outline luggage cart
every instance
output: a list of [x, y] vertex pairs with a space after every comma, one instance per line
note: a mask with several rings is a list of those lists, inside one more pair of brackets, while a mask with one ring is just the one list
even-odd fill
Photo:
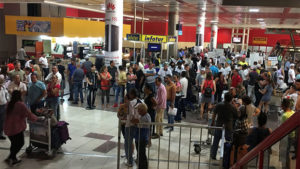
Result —
[[44, 121], [40, 121], [34, 122], [28, 121], [29, 125], [29, 132], [30, 130], [29, 139], [29, 145], [26, 149], [26, 153], [27, 155], [31, 155], [33, 151], [37, 150], [41, 150], [45, 151], [46, 155], [50, 157], [53, 157], [56, 153], [57, 149], [53, 148], [52, 143], [51, 118], [46, 117]]

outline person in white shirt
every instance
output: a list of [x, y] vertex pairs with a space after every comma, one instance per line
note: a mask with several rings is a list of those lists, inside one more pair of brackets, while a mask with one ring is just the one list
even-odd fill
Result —
[[30, 61], [30, 56], [26, 56], [25, 59], [26, 63], [25, 64], [25, 68], [28, 68], [26, 67], [30, 68], [30, 64], [31, 60]]
[[49, 73], [48, 61], [46, 57], [46, 54], [43, 52], [41, 57], [39, 58], [39, 62], [41, 65], [43, 70], [44, 76], [45, 79], [48, 75]]
[[295, 64], [291, 64], [290, 67], [289, 71], [288, 72], [288, 85], [290, 88], [293, 84], [295, 80], [295, 71], [294, 70]]
[[179, 73], [180, 75], [184, 70], [184, 65], [183, 67], [182, 62], [178, 61], [177, 64], [176, 69], [175, 67], [175, 72]]
[[223, 76], [225, 72], [225, 70], [222, 65], [224, 64], [219, 63], [218, 66], [219, 72], [222, 72]]
[[144, 65], [144, 60], [145, 59], [141, 58], [138, 64], [139, 68], [144, 72], [144, 68], [145, 64]]
[[52, 68], [52, 72], [49, 74], [48, 75], [45, 79], [46, 82], [49, 82], [52, 78], [53, 75], [56, 75], [58, 78], [58, 83], [60, 84], [62, 79], [62, 75], [60, 74], [58, 70], [57, 65], [53, 65]]
[[227, 78], [227, 77], [230, 73], [231, 72], [231, 68], [229, 64], [226, 62], [225, 65], [225, 70], [223, 74], [224, 74], [225, 78]]
[[158, 74], [163, 80], [166, 75], [171, 75], [172, 77], [172, 72], [169, 68], [168, 70], [168, 66], [165, 62], [164, 65], [164, 67], [159, 70]]
[[22, 93], [22, 97], [23, 101], [25, 101], [25, 97], [27, 92], [27, 88], [25, 84], [26, 83], [21, 82], [21, 80], [20, 75], [15, 75], [13, 79], [15, 80], [11, 81], [8, 87], [8, 90], [10, 94], [12, 94], [14, 90], [18, 90]]
[[23, 46], [17, 51], [17, 55], [16, 58], [19, 62], [20, 61], [22, 69], [24, 68], [25, 62], [25, 57], [27, 56], [26, 52], [24, 48], [24, 46]]
[[182, 106], [177, 113], [179, 113], [178, 118], [179, 116], [179, 120], [181, 120], [181, 114], [185, 119], [186, 117], [185, 107], [187, 95], [188, 83], [188, 79], [186, 77], [187, 72], [185, 71], [184, 70], [181, 74], [181, 78], [180, 81], [182, 92], [182, 96], [181, 103], [178, 105]]
[[6, 105], [9, 100], [9, 94], [7, 90], [4, 86], [5, 82], [5, 78], [4, 75], [0, 75], [0, 140], [4, 140], [6, 139], [3, 134], [3, 129], [5, 117], [6, 109]]
[[226, 58], [223, 54], [221, 57], [220, 55], [220, 64], [224, 65], [226, 62]]

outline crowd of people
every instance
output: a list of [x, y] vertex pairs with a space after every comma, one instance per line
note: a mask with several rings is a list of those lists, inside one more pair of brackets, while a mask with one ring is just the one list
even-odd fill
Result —
[[[141, 133], [136, 132], [136, 124], [140, 122], [146, 123], [151, 122], [163, 123], [164, 115], [167, 115], [169, 124], [179, 123], [187, 117], [187, 111], [196, 109], [199, 102], [198, 120], [203, 121], [207, 120], [212, 113], [211, 125], [220, 126], [225, 125], [225, 134], [226, 140], [234, 142], [238, 145], [249, 144], [251, 149], [271, 133], [270, 129], [266, 128], [267, 116], [270, 112], [269, 104], [273, 93], [280, 90], [283, 94], [282, 108], [284, 112], [283, 121], [290, 117], [296, 111], [300, 110], [300, 105], [298, 95], [300, 88], [300, 68], [296, 67], [291, 58], [286, 57], [283, 65], [279, 64], [267, 70], [264, 64], [255, 62], [250, 67], [245, 55], [233, 58], [225, 52], [225, 55], [218, 58], [208, 58], [207, 53], [194, 54], [181, 50], [177, 59], [173, 57], [167, 62], [162, 64], [159, 57], [153, 57], [145, 63], [143, 57], [136, 63], [125, 63], [117, 68], [112, 60], [109, 66], [93, 64], [87, 57], [83, 63], [73, 58], [66, 68], [59, 59], [51, 67], [51, 72], [49, 72], [49, 65], [45, 53], [37, 62], [27, 57], [22, 63], [18, 61], [1, 66], [0, 79], [0, 139], [6, 139], [4, 133], [9, 137], [13, 145], [20, 147], [21, 143], [15, 143], [15, 136], [20, 138], [25, 129], [23, 124], [21, 130], [12, 134], [6, 126], [5, 119], [8, 119], [11, 110], [7, 110], [6, 105], [19, 95], [21, 99], [15, 99], [12, 104], [20, 101], [30, 109], [25, 116], [35, 120], [37, 119], [29, 113], [36, 113], [37, 109], [47, 106], [53, 110], [56, 118], [60, 119], [59, 103], [64, 100], [64, 89], [68, 83], [70, 94], [69, 100], [75, 105], [86, 102], [87, 110], [96, 109], [97, 90], [101, 91], [101, 108], [105, 109], [110, 107], [119, 108], [118, 116], [122, 121], [122, 132], [125, 139], [125, 151], [128, 166], [132, 166], [133, 162], [131, 146], [135, 137], [138, 152], [139, 168], [145, 169], [147, 165], [145, 150], [147, 144], [151, 144], [151, 139], [163, 137], [164, 131], [161, 125], [141, 126]], [[215, 130], [211, 153], [211, 158], [215, 159], [222, 131]], [[175, 128], [171, 125], [165, 128], [170, 133]], [[16, 162], [15, 152], [9, 158]], [[256, 140], [250, 140], [254, 134], [259, 135]], [[87, 90], [87, 95], [84, 99], [83, 88]], [[253, 121], [257, 116], [258, 126]], [[112, 102], [110, 92], [114, 92]]]

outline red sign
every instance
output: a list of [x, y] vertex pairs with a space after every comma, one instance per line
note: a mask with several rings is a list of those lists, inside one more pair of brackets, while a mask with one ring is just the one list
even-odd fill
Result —
[[115, 5], [112, 3], [108, 3], [107, 8], [107, 10], [110, 10], [114, 11], [115, 9]]

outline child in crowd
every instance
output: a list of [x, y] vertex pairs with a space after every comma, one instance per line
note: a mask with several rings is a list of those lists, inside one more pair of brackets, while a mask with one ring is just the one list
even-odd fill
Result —
[[148, 169], [148, 163], [146, 153], [146, 147], [147, 145], [151, 145], [151, 140], [149, 136], [150, 132], [150, 125], [144, 124], [147, 123], [151, 123], [151, 118], [149, 114], [147, 112], [148, 109], [146, 104], [142, 103], [140, 104], [139, 104], [137, 109], [140, 116], [140, 118], [139, 119], [135, 119], [133, 120], [135, 124], [139, 123], [143, 123], [143, 125], [138, 125], [137, 128], [135, 136], [136, 150], [138, 152], [137, 161], [138, 169]]

